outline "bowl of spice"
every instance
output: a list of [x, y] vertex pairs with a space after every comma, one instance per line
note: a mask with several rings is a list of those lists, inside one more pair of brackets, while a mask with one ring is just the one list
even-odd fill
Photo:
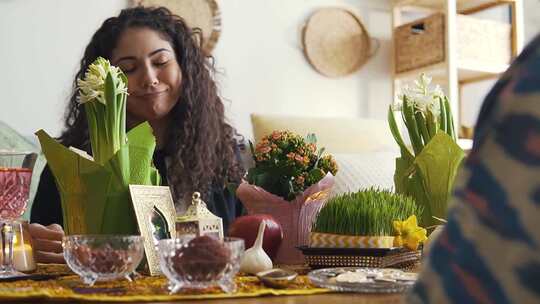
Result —
[[193, 235], [184, 235], [174, 239], [167, 239], [159, 241], [158, 246], [158, 253], [162, 272], [166, 275], [170, 282], [170, 292], [175, 293], [184, 288], [191, 289], [202, 289], [214, 286], [218, 286], [225, 292], [233, 292], [237, 289], [234, 283], [234, 276], [238, 273], [240, 265], [240, 261], [244, 251], [244, 240], [237, 238], [225, 238], [222, 240], [206, 235], [196, 237]]
[[63, 252], [66, 262], [70, 269], [80, 276], [84, 282], [89, 285], [93, 285], [96, 281], [109, 281], [124, 278], [131, 281], [130, 276], [142, 260], [144, 252], [143, 240], [143, 236], [115, 235], [71, 235], [63, 237]]

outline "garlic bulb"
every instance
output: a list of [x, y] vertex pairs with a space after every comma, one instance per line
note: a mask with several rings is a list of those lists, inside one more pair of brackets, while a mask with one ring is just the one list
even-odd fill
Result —
[[257, 237], [252, 247], [246, 250], [242, 259], [240, 266], [240, 271], [250, 274], [255, 274], [262, 271], [268, 270], [274, 268], [271, 260], [262, 247], [263, 239], [266, 223], [263, 219], [259, 225]]

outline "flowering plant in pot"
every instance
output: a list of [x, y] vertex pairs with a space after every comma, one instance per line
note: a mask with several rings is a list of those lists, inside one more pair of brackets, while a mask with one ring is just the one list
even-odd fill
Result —
[[[390, 105], [388, 113], [388, 121], [391, 132], [401, 151], [401, 156], [396, 159], [396, 168], [394, 176], [395, 189], [397, 193], [411, 196], [424, 210], [420, 223], [425, 226], [431, 226], [439, 223], [433, 217], [445, 218], [449, 200], [457, 172], [465, 153], [457, 143], [455, 127], [449, 100], [438, 86], [430, 86], [431, 78], [423, 74], [415, 82], [415, 86], [404, 88], [396, 103]], [[406, 144], [402, 137], [394, 113], [399, 112], [409, 136], [411, 149]]]
[[152, 165], [152, 157], [156, 143], [151, 126], [146, 121], [126, 132], [127, 78], [119, 68], [112, 66], [108, 60], [98, 57], [88, 68], [83, 78], [78, 80], [77, 85], [80, 92], [79, 101], [84, 109], [87, 118], [91, 148], [91, 156], [84, 151], [63, 146], [47, 134], [43, 129], [36, 133], [49, 166], [53, 174], [60, 193], [65, 234], [137, 234], [137, 222], [129, 196], [128, 186], [132, 184], [147, 185], [160, 185], [161, 179], [157, 169]]
[[297, 264], [303, 262], [303, 256], [295, 247], [307, 244], [312, 223], [317, 213], [324, 204], [334, 182], [334, 176], [338, 170], [336, 162], [331, 155], [323, 155], [324, 149], [317, 150], [315, 134], [311, 134], [304, 138], [289, 131], [275, 131], [264, 137], [255, 147], [250, 143], [251, 150], [255, 166], [248, 171], [246, 181], [239, 186], [236, 193], [250, 214], [270, 214], [281, 224], [284, 237], [275, 259], [276, 263]]

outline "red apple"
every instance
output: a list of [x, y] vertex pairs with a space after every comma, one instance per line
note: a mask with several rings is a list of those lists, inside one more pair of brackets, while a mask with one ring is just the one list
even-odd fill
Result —
[[271, 215], [263, 214], [255, 214], [238, 217], [229, 225], [228, 236], [232, 237], [236, 237], [244, 239], [246, 249], [252, 247], [256, 239], [259, 225], [264, 219], [266, 221], [266, 225], [263, 240], [263, 249], [270, 257], [272, 260], [275, 256], [283, 238], [283, 234], [281, 226]]

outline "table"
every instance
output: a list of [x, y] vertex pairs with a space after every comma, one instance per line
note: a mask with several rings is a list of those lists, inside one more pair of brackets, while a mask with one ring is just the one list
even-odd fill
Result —
[[[377, 295], [369, 294], [341, 293], [331, 293], [331, 294], [296, 296], [273, 296], [261, 297], [238, 299], [239, 298], [229, 299], [201, 300], [192, 300], [177, 302], [125, 302], [129, 303], [162, 304], [180, 303], [191, 304], [217, 303], [230, 304], [275, 304], [319, 304], [338, 303], [373, 304], [393, 304], [404, 303], [404, 296], [400, 294]], [[62, 303], [57, 301], [51, 302], [47, 301], [43, 301], [39, 303]], [[74, 302], [70, 301], [70, 303], [90, 303], [88, 302]], [[122, 303], [120, 302], [110, 302], [113, 303]]]
[[[343, 293], [333, 293], [331, 294], [312, 295], [300, 296], [282, 296], [262, 297], [242, 299], [233, 299], [225, 300], [221, 299], [217, 300], [206, 301], [204, 302], [231, 304], [235, 303], [242, 304], [260, 304], [269, 303], [292, 304], [318, 304], [341, 303], [370, 304], [387, 303], [391, 304], [404, 303], [404, 295], [400, 294], [379, 295], [367, 294]], [[184, 301], [181, 303], [201, 304], [201, 301]], [[172, 302], [159, 302], [162, 303], [174, 303]]]
[[[315, 304], [322, 303], [404, 303], [404, 294], [370, 294], [348, 293], [339, 293], [313, 289], [307, 278], [299, 276], [296, 281], [297, 286], [294, 290], [301, 292], [287, 293], [263, 293], [259, 296], [253, 297], [207, 299], [182, 299], [180, 303], [237, 303], [242, 304], [263, 303], [285, 303], [296, 304], [311, 303]], [[126, 281], [120, 281], [112, 283], [114, 292], [118, 292], [115, 288], [125, 286], [134, 298], [124, 300], [135, 300], [128, 302], [116, 302], [117, 297], [113, 294], [101, 299], [107, 301], [116, 301], [113, 303], [178, 303], [180, 299], [160, 298], [159, 294], [163, 292], [162, 287], [166, 283], [166, 278], [154, 277], [140, 277], [136, 281], [142, 284], [132, 290], [133, 284]], [[66, 275], [34, 285], [40, 294], [46, 290], [49, 295], [58, 293], [59, 288], [67, 288], [76, 287], [77, 291], [85, 293], [86, 285], [82, 284], [77, 276], [67, 271], [66, 265], [39, 265], [39, 272]], [[23, 286], [23, 294], [28, 282], [13, 283], [1, 283], [0, 287], [6, 288], [3, 297], [11, 290], [14, 297], [26, 302], [37, 301], [41, 303], [91, 303], [81, 301], [90, 299], [71, 295], [70, 297], [54, 296], [49, 301], [46, 297], [21, 299], [19, 292], [12, 290]], [[249, 293], [249, 287], [260, 283], [253, 277], [237, 278], [237, 287]], [[150, 298], [139, 297], [148, 292], [147, 288], [159, 288], [150, 290], [158, 293]], [[109, 283], [101, 286], [94, 286], [101, 290], [107, 287]], [[151, 302], [134, 302], [144, 300]], [[99, 300], [93, 297], [93, 301]], [[140, 290], [141, 286], [145, 288]], [[306, 290], [311, 292], [301, 291]]]

